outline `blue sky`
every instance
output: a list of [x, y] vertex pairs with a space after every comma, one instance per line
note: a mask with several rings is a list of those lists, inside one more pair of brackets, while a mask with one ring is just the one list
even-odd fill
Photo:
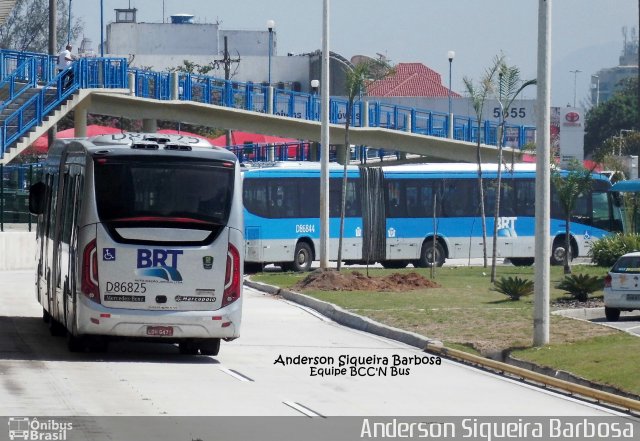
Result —
[[[393, 62], [420, 62], [441, 73], [446, 83], [448, 76], [447, 50], [453, 50], [457, 53], [453, 63], [453, 89], [461, 92], [463, 75], [475, 79], [480, 77], [495, 55], [505, 53], [509, 64], [520, 67], [523, 79], [535, 78], [536, 73], [538, 0], [331, 0], [330, 5], [330, 49], [348, 58], [357, 54], [374, 56], [378, 53], [384, 54]], [[552, 6], [552, 104], [562, 106], [573, 101], [574, 75], [571, 70], [580, 70], [575, 79], [578, 103], [589, 95], [590, 76], [601, 68], [616, 66], [623, 46], [622, 26], [638, 27], [638, 2], [634, 0], [554, 0]], [[322, 25], [322, 0], [103, 0], [105, 24], [115, 19], [114, 8], [138, 8], [138, 21], [162, 22], [164, 4], [165, 16], [177, 13], [191, 13], [200, 22], [220, 21], [223, 29], [266, 29], [266, 20], [273, 19], [276, 23], [279, 55], [309, 52], [321, 47]], [[85, 35], [93, 39], [95, 49], [99, 40], [100, 14], [100, 0], [72, 0], [72, 14], [85, 22]], [[531, 88], [524, 97], [534, 98], [535, 89]]]

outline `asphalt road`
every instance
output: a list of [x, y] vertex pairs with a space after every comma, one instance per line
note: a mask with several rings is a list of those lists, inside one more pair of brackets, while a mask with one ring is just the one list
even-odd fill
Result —
[[[396, 376], [390, 368], [394, 359], [413, 360], [425, 354], [402, 344], [342, 327], [296, 305], [246, 288], [242, 337], [234, 342], [224, 343], [218, 357], [180, 355], [174, 345], [124, 342], [112, 344], [108, 353], [68, 353], [63, 338], [51, 337], [41, 318], [41, 308], [33, 298], [33, 271], [0, 272], [0, 415], [292, 415], [315, 414], [326, 416], [337, 415], [600, 415], [608, 412], [597, 407], [444, 360], [441, 365], [397, 366]], [[315, 368], [338, 368], [340, 357], [375, 357], [391, 362], [387, 370], [367, 369], [386, 367], [378, 362], [363, 362], [363, 375], [313, 376], [309, 365], [283, 365], [276, 361], [281, 357], [325, 357]]]

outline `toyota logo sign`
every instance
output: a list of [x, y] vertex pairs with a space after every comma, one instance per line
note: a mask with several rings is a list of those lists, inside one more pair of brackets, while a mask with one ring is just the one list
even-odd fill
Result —
[[580, 117], [579, 113], [575, 112], [568, 112], [565, 117], [565, 119], [569, 122], [574, 123], [578, 121], [579, 121]]

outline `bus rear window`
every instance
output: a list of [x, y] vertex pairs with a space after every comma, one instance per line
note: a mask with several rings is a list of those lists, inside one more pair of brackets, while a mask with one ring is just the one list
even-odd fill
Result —
[[110, 160], [103, 163], [96, 162], [95, 175], [96, 201], [100, 220], [106, 222], [122, 220], [178, 218], [224, 225], [228, 220], [233, 192], [234, 171], [211, 162], [159, 162], [156, 158], [153, 162], [143, 161]]

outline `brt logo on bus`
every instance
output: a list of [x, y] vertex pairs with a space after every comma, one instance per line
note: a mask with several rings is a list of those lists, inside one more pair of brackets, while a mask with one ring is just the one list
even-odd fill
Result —
[[182, 277], [178, 269], [178, 256], [184, 253], [181, 250], [155, 249], [137, 249], [137, 268], [136, 275], [147, 277], [156, 277], [167, 281], [182, 282]]
[[497, 228], [498, 236], [505, 237], [517, 237], [516, 229], [515, 224], [517, 217], [498, 217]]

